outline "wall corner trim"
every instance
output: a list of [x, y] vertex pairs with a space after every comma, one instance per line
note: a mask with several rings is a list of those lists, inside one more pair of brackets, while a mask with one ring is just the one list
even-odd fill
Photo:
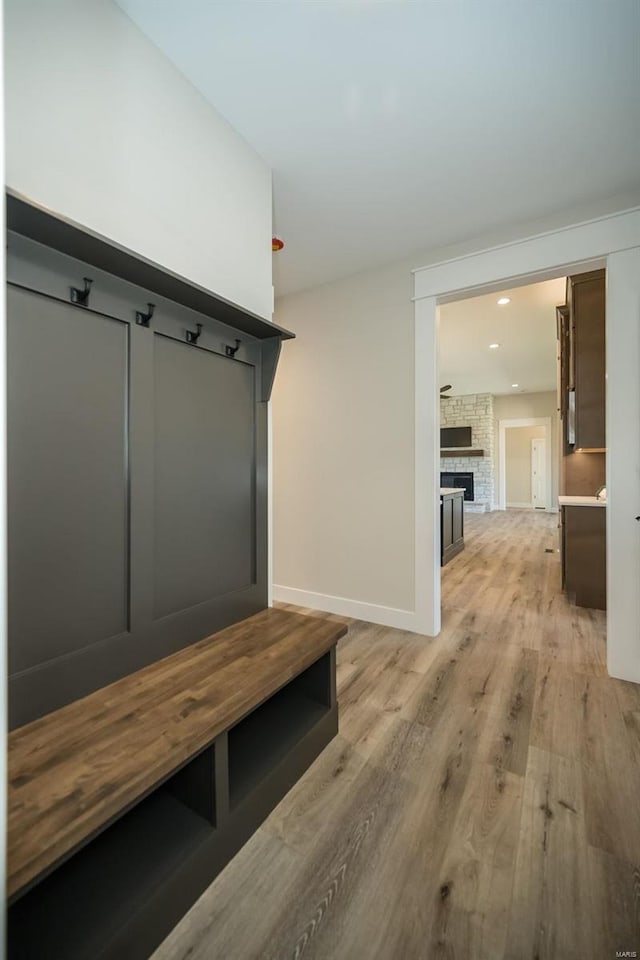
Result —
[[347, 598], [306, 591], [301, 589], [273, 584], [273, 600], [308, 608], [322, 612], [348, 617], [401, 630], [427, 635], [416, 612]]

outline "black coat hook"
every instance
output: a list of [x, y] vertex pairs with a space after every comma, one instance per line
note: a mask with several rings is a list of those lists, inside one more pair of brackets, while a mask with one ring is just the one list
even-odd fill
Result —
[[89, 297], [93, 280], [84, 276], [84, 286], [82, 289], [74, 287], [70, 287], [70, 296], [71, 302], [84, 306], [88, 306]]
[[236, 345], [235, 348], [228, 345], [225, 346], [225, 353], [227, 357], [233, 358], [238, 350], [241, 343], [241, 339], [236, 339], [235, 342]]
[[188, 343], [195, 344], [197, 343], [202, 331], [202, 326], [201, 322], [196, 324], [197, 332], [191, 331], [189, 330], [185, 331], [186, 335], [186, 340]]
[[149, 327], [151, 318], [153, 317], [154, 310], [155, 304], [148, 302], [148, 312], [144, 313], [140, 311], [135, 311], [135, 323], [144, 327]]

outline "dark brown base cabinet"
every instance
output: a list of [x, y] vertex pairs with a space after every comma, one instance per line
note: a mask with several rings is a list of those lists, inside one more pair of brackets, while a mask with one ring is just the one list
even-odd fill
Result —
[[441, 565], [443, 566], [464, 549], [464, 491], [460, 490], [453, 493], [442, 493], [440, 499], [441, 541]]
[[578, 606], [606, 610], [606, 507], [572, 506], [562, 506], [562, 536], [561, 540], [563, 585], [568, 598]]

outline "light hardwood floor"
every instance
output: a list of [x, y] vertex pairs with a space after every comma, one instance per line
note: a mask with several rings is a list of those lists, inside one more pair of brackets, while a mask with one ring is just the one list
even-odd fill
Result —
[[640, 951], [640, 687], [608, 678], [605, 666], [605, 619], [603, 613], [569, 606], [561, 592], [555, 516], [513, 511], [468, 517], [467, 548], [443, 572], [443, 631], [436, 640], [355, 621], [338, 651], [340, 734], [153, 956], [155, 960], [427, 960], [434, 958], [534, 960], [606, 960], [619, 950]]

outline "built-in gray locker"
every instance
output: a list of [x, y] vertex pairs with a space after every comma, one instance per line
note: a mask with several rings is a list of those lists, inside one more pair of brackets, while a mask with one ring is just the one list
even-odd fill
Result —
[[267, 404], [282, 339], [292, 335], [111, 244], [19, 199], [8, 197], [8, 257], [8, 303], [9, 602], [10, 720], [12, 727], [35, 718], [267, 606]]

